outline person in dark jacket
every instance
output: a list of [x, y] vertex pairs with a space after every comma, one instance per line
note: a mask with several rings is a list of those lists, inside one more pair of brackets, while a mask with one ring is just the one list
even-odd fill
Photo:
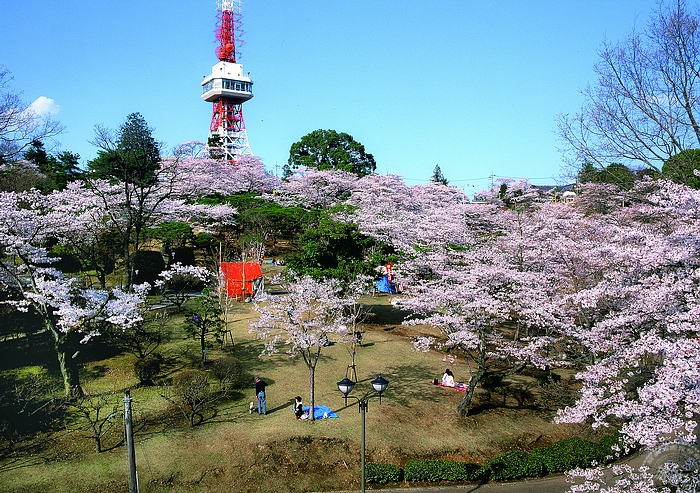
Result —
[[266, 415], [266, 386], [267, 386], [266, 382], [258, 377], [254, 377], [257, 406], [258, 414]]

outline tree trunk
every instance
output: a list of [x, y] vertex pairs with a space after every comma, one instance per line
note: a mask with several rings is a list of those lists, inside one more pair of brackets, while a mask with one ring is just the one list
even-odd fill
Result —
[[201, 328], [200, 331], [201, 355], [202, 353], [202, 365], [206, 365], [206, 358], [205, 347], [206, 347], [205, 343], [205, 339], [206, 333], [204, 328]]
[[473, 374], [469, 382], [469, 387], [466, 392], [464, 397], [458, 406], [457, 409], [459, 416], [464, 417], [468, 415], [472, 398], [474, 394], [476, 386], [479, 384], [485, 373], [483, 370], [479, 370], [479, 371]]
[[[131, 239], [132, 229], [131, 225], [127, 225], [125, 229], [121, 235], [123, 259], [125, 272], [125, 284], [124, 289], [131, 293], [132, 291], [131, 287], [133, 280], [133, 270], [132, 257], [130, 252], [131, 244]], [[125, 197], [129, 198], [128, 190], [125, 190]]]
[[315, 379], [315, 368], [313, 365], [309, 365], [310, 392], [310, 399], [309, 416], [308, 420], [315, 421], [314, 415]]
[[83, 397], [83, 391], [80, 385], [78, 366], [75, 360], [72, 356], [74, 347], [71, 343], [72, 337], [68, 334], [64, 334], [55, 328], [51, 328], [54, 338], [55, 344], [54, 344], [61, 373], [63, 378], [65, 393], [69, 398]]

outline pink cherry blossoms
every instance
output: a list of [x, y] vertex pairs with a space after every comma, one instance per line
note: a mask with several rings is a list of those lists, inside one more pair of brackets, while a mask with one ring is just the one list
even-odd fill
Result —
[[301, 356], [309, 370], [310, 384], [310, 409], [309, 416], [313, 421], [315, 372], [323, 348], [334, 337], [340, 340], [348, 333], [348, 322], [343, 315], [344, 309], [351, 302], [340, 296], [340, 287], [338, 282], [334, 280], [316, 281], [309, 277], [301, 277], [283, 285], [288, 294], [257, 296], [255, 302], [255, 308], [260, 315], [259, 321], [251, 324], [251, 332], [255, 332], [265, 344], [262, 356], [279, 353], [282, 346], [291, 357]]

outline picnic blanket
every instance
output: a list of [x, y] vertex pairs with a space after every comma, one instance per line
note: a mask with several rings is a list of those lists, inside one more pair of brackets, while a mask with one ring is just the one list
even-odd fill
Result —
[[454, 387], [443, 385], [440, 381], [438, 384], [439, 387], [453, 388], [461, 392], [466, 392], [469, 388], [468, 384], [456, 382], [454, 386]]
[[[338, 415], [327, 406], [325, 405], [314, 405], [314, 419], [338, 418]], [[309, 406], [305, 406], [301, 409], [308, 414], [310, 408]]]

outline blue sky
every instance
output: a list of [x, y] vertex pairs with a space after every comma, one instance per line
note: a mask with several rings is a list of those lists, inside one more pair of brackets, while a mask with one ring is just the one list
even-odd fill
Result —
[[[620, 41], [636, 26], [643, 29], [656, 6], [655, 0], [492, 0], [375, 1], [243, 0], [243, 54], [238, 60], [254, 81], [254, 98], [243, 105], [250, 146], [272, 172], [287, 161], [290, 146], [307, 133], [319, 128], [348, 132], [376, 157], [378, 172], [401, 174], [408, 184], [428, 182], [436, 163], [450, 183], [464, 188], [467, 193], [487, 187], [490, 177], [529, 178], [535, 184], [561, 183], [562, 164], [555, 132], [557, 113], [575, 113], [581, 106], [580, 90], [594, 81], [592, 68], [603, 40]], [[96, 123], [117, 128], [129, 113], [139, 111], [169, 149], [184, 141], [206, 140], [212, 107], [200, 99], [200, 82], [215, 63], [216, 0], [120, 0], [113, 2], [78, 0], [3, 0], [0, 4], [0, 63], [12, 73], [11, 85], [29, 103], [42, 97], [68, 131], [58, 138], [63, 148], [80, 154], [83, 162], [97, 155], [90, 143]]]

